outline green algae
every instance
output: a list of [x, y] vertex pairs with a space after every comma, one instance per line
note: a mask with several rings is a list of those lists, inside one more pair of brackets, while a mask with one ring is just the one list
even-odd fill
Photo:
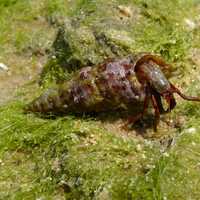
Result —
[[[57, 36], [54, 42], [52, 55], [55, 55], [61, 68], [63, 68], [67, 71], [89, 65], [94, 65], [109, 57], [117, 57], [141, 51], [157, 53], [164, 57], [169, 62], [179, 63], [185, 58], [190, 47], [190, 41], [193, 36], [192, 32], [187, 29], [185, 22], [189, 14], [194, 15], [192, 8], [192, 6], [195, 6], [195, 2], [191, 3], [187, 1], [179, 1], [162, 3], [149, 1], [145, 2], [141, 1], [132, 1], [124, 3], [116, 1], [107, 2], [103, 1], [92, 2], [88, 1], [78, 1], [70, 7], [68, 15], [62, 16], [56, 15], [52, 15], [57, 26], [59, 27]], [[128, 8], [129, 16], [120, 12], [119, 8], [127, 10]], [[185, 8], [189, 5], [189, 9]], [[50, 70], [46, 70], [50, 74]], [[48, 63], [46, 67], [48, 68]]]
[[[98, 118], [94, 117], [69, 115], [64, 117], [46, 119], [30, 114], [23, 114], [23, 108], [26, 101], [21, 95], [22, 101], [14, 101], [0, 108], [0, 199], [114, 199], [143, 199], [148, 200], [199, 199], [199, 157], [200, 153], [199, 148], [200, 140], [199, 104], [178, 101], [177, 109], [170, 114], [173, 121], [180, 117], [184, 117], [184, 122], [178, 128], [166, 130], [160, 128], [162, 132], [166, 132], [170, 135], [169, 139], [145, 139], [140, 136], [119, 134], [114, 130], [107, 130]], [[44, 14], [48, 21], [52, 23], [56, 30], [61, 30], [61, 36], [57, 36], [53, 45], [53, 49], [43, 73], [42, 78], [44, 85], [49, 85], [45, 82], [63, 81], [70, 78], [71, 73], [84, 65], [96, 64], [107, 57], [122, 56], [134, 52], [146, 51], [161, 54], [165, 59], [176, 67], [179, 75], [174, 77], [172, 81], [179, 84], [186, 92], [194, 95], [199, 94], [199, 79], [198, 50], [196, 56], [190, 54], [194, 47], [199, 50], [198, 1], [181, 0], [164, 2], [159, 0], [109, 1], [88, 1], [84, 0], [72, 1], [57, 0], [53, 2], [45, 1], [42, 9], [47, 8]], [[0, 21], [5, 21], [12, 11], [19, 19], [32, 20], [37, 12], [32, 12], [27, 18], [27, 12], [21, 12], [25, 7], [27, 11], [31, 6], [22, 1], [1, 1], [0, 9], [5, 11], [0, 13]], [[6, 49], [5, 43], [11, 38], [15, 38], [15, 34], [5, 36], [11, 30], [7, 23], [1, 23], [0, 44], [2, 49]], [[127, 18], [120, 19], [121, 15], [117, 7], [118, 5], [129, 6], [137, 13], [137, 17]], [[27, 42], [26, 36], [16, 34], [17, 47], [20, 53]], [[197, 25], [191, 29], [184, 20], [188, 19]], [[33, 98], [33, 94], [27, 88], [26, 92]], [[4, 6], [10, 6], [6, 12]], [[71, 24], [68, 28], [65, 24]], [[147, 130], [147, 135], [151, 131]]]

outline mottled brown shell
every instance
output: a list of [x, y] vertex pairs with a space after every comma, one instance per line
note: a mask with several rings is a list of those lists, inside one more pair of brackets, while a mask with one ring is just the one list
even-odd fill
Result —
[[27, 111], [40, 112], [44, 113], [53, 112], [90, 112], [94, 111], [96, 112], [116, 109], [121, 108], [128, 109], [132, 107], [136, 107], [144, 101], [145, 92], [142, 90], [144, 89], [137, 79], [135, 72], [135, 68], [139, 64], [149, 59], [154, 60], [159, 64], [164, 73], [168, 74], [170, 71], [170, 66], [163, 62], [158, 56], [145, 53], [139, 53], [141, 54], [126, 56], [128, 57], [117, 59], [119, 58], [107, 59], [102, 63], [95, 66], [91, 66], [85, 67], [79, 70], [70, 81], [66, 81], [62, 84], [57, 87], [58, 88], [48, 90], [38, 98], [28, 105], [26, 108]]

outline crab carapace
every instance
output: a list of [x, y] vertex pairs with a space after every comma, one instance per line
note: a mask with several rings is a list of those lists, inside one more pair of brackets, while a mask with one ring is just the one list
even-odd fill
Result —
[[[160, 118], [160, 114], [171, 111], [177, 105], [173, 94], [175, 93], [182, 97], [183, 99], [191, 101], [200, 101], [200, 97], [192, 97], [182, 94], [179, 89], [168, 80], [168, 76], [170, 73], [171, 67], [162, 60], [159, 56], [146, 53], [141, 53], [136, 55], [131, 55], [124, 58], [118, 58], [108, 59], [98, 65], [85, 67], [79, 70], [70, 81], [66, 81], [56, 87], [56, 88], [48, 90], [32, 102], [26, 106], [25, 110], [28, 111], [44, 113], [60, 113], [74, 112], [78, 113], [91, 112], [97, 112], [110, 110], [114, 110], [119, 108], [128, 109], [138, 106], [138, 104], [142, 105], [142, 111], [129, 117], [128, 119], [128, 123], [134, 123], [141, 118], [142, 118], [146, 111], [151, 100], [155, 113], [154, 130], [156, 131]], [[162, 103], [161, 98], [165, 99], [168, 105], [168, 109], [164, 110]]]

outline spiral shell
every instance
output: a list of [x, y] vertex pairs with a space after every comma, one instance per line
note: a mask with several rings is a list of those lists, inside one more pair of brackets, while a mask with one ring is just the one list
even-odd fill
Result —
[[[96, 111], [95, 112], [111, 110], [119, 108], [123, 108], [128, 109], [131, 107], [137, 106], [137, 103], [140, 103], [144, 101], [144, 93], [141, 88], [141, 85], [138, 81], [135, 75], [135, 71], [134, 71], [136, 62], [144, 57], [150, 55], [151, 57], [153, 56], [149, 54], [141, 53], [142, 54], [132, 55], [124, 58], [118, 59], [109, 59], [98, 65], [85, 67], [81, 69], [74, 76], [70, 81], [66, 81], [64, 82], [56, 88], [48, 90], [35, 100], [26, 107], [26, 111], [38, 112], [42, 113], [57, 112], [75, 112], [79, 113]], [[166, 64], [162, 60], [161, 66]], [[156, 56], [155, 59], [159, 59]]]

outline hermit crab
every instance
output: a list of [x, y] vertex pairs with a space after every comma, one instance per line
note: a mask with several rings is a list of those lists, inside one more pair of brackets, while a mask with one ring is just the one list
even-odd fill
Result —
[[[178, 94], [181, 97], [186, 100], [193, 101], [200, 101], [200, 97], [193, 97], [182, 94], [181, 91], [168, 80], [168, 75], [171, 69], [170, 65], [166, 64], [160, 56], [147, 53], [141, 53], [136, 55], [130, 55], [124, 58], [116, 58], [108, 59], [101, 63], [95, 66], [88, 66], [79, 70], [70, 81], [66, 81], [64, 82], [56, 88], [48, 90], [32, 102], [26, 106], [25, 110], [27, 111], [45, 113], [67, 113], [69, 112], [82, 113], [106, 111], [121, 108], [128, 110], [139, 105], [142, 105], [142, 111], [129, 117], [127, 124], [134, 123], [143, 117], [151, 100], [155, 113], [154, 130], [156, 130], [160, 118], [160, 114], [170, 112], [177, 105], [174, 97], [174, 93]], [[164, 109], [162, 102], [162, 98], [167, 101], [168, 108]]]

